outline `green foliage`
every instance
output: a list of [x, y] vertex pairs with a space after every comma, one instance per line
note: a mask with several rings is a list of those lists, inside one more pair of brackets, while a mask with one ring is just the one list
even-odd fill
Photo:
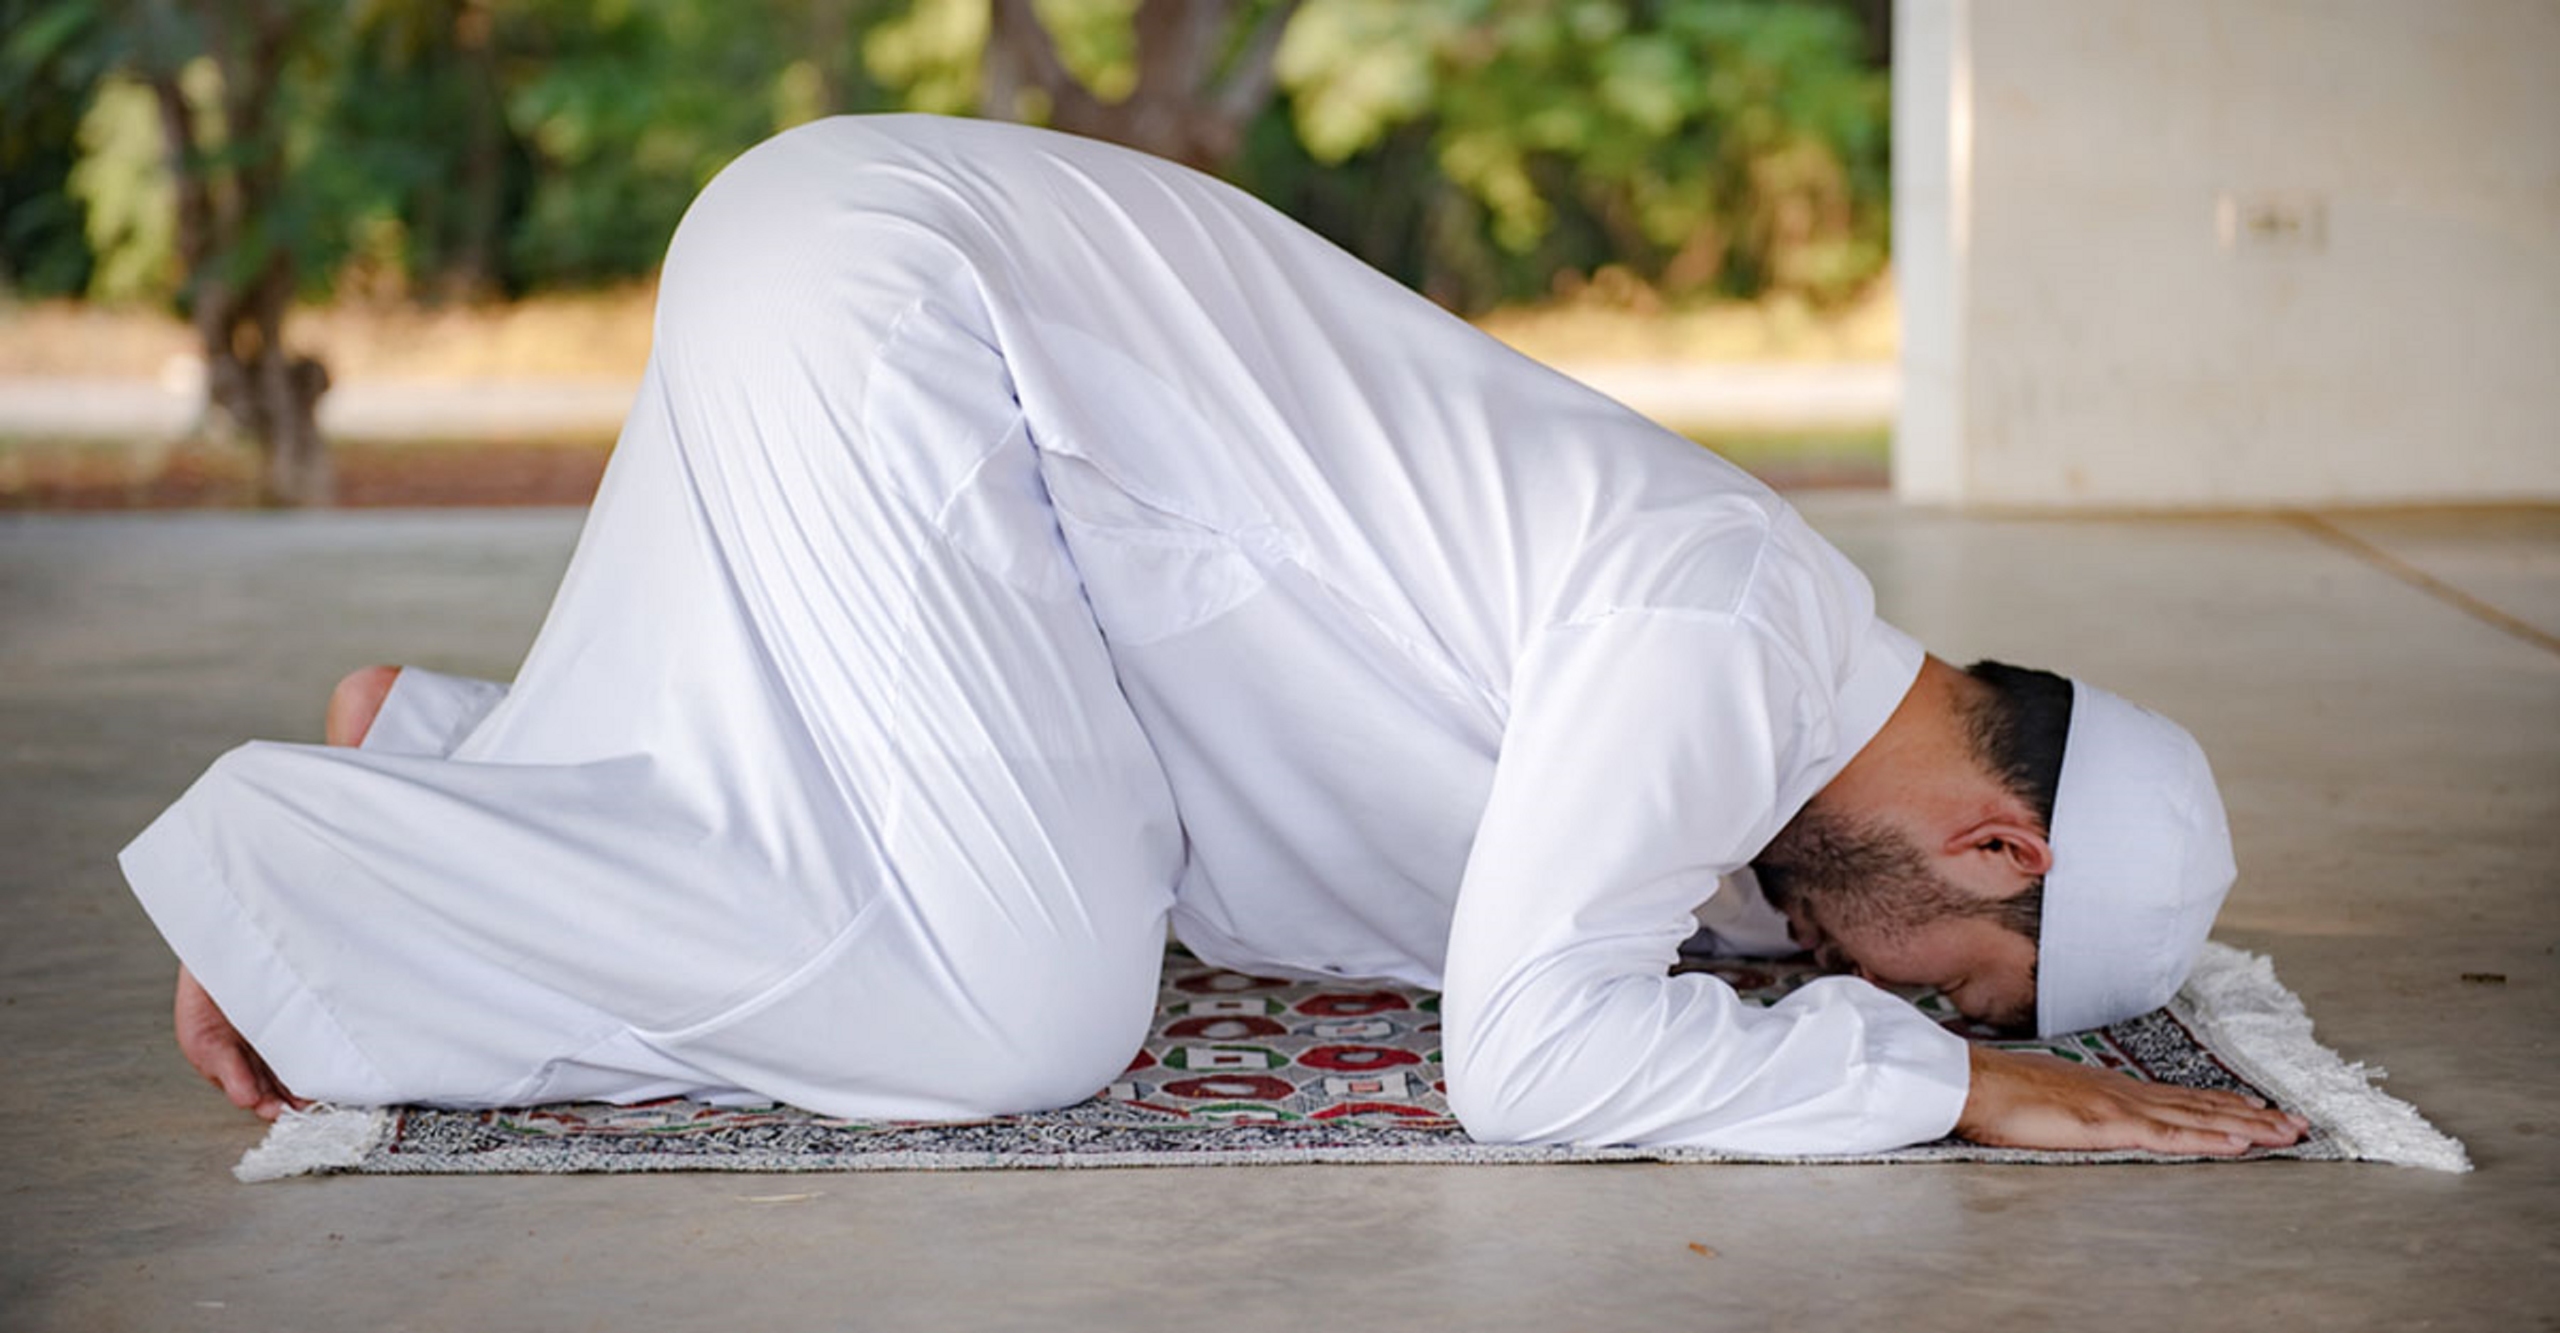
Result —
[[104, 19], [94, 7], [47, 0], [0, 0], [0, 101], [0, 284], [35, 296], [79, 293], [89, 285], [92, 259], [81, 208], [65, 187], [78, 158], [78, 129], [106, 67], [93, 31]]
[[878, 95], [855, 60], [861, 28], [879, 17], [869, 0], [371, 0], [350, 10], [345, 102], [327, 129], [337, 158], [350, 164], [352, 223], [379, 241], [367, 264], [463, 296], [608, 281], [648, 273], [693, 195], [730, 158], [777, 130], [834, 111], [876, 104]]
[[[731, 157], [776, 130], [831, 111], [879, 106], [885, 99], [857, 60], [862, 31], [879, 20], [887, 0], [283, 0], [304, 7], [280, 109], [290, 181], [259, 218], [256, 244], [233, 261], [248, 268], [276, 244], [292, 252], [305, 289], [316, 294], [344, 281], [385, 294], [481, 294], [618, 279], [648, 273], [692, 195]], [[167, 3], [115, 5], [94, 0], [2, 0], [11, 29], [0, 51], [0, 87], [13, 111], [0, 145], [0, 235], [8, 244], [0, 277], [26, 291], [84, 290], [101, 297], [175, 298], [170, 182], [152, 97], [137, 78], [152, 61], [202, 48], [190, 11]], [[220, 79], [190, 78], [198, 113], [220, 124]]]
[[[1886, 90], [1858, 18], [1883, 9], [1842, 0], [1304, 0], [1277, 54], [1286, 101], [1253, 124], [1227, 173], [1435, 298], [1466, 308], [1542, 294], [1615, 266], [1671, 293], [1847, 295], [1880, 268], [1886, 247]], [[728, 159], [776, 129], [828, 112], [897, 106], [957, 113], [976, 107], [988, 0], [269, 0], [309, 8], [284, 96], [290, 186], [258, 228], [258, 244], [290, 249], [305, 291], [471, 296], [613, 280], [649, 272], [692, 195]], [[163, 19], [159, 40], [184, 43], [186, 6], [167, 0], [1, 0], [0, 279], [23, 290], [169, 298], [174, 269], [154, 106], [128, 73], [154, 57], [140, 13]], [[1043, 0], [1037, 7], [1065, 65], [1107, 102], [1135, 85], [1134, 0]], [[199, 115], [212, 114], [222, 90], [191, 85]]]
[[988, 39], [990, 28], [987, 0], [915, 0], [904, 15], [888, 18], [872, 28], [863, 45], [863, 60], [870, 74], [902, 92], [901, 103], [908, 110], [944, 114], [966, 114], [978, 104], [980, 78], [979, 54]]
[[[209, 54], [214, 39], [198, 11], [166, 1], [25, 0], [7, 48], [0, 48], [0, 91], [36, 110], [30, 119], [68, 128], [58, 147], [68, 155], [43, 195], [25, 201], [30, 209], [67, 211], [81, 220], [82, 262], [75, 266], [53, 260], [53, 271], [83, 270], [87, 294], [109, 299], [185, 300], [176, 259], [178, 228], [163, 118], [148, 80], [156, 73], [180, 79], [194, 142], [177, 147], [211, 177], [216, 207], [236, 204], [247, 173], [274, 172], [282, 184], [272, 191], [260, 188], [235, 241], [211, 256], [205, 275], [240, 283], [280, 254], [304, 285], [319, 286], [337, 255], [341, 206], [321, 131], [339, 94], [337, 28], [325, 19], [338, 7], [325, 0], [272, 0], [271, 8], [294, 19], [276, 50], [279, 75], [267, 123], [252, 134], [234, 133], [222, 73]], [[29, 273], [13, 243], [10, 275]]]
[[674, 0], [647, 6], [627, 0], [534, 0], [511, 9], [506, 26], [506, 123], [533, 160], [531, 186], [509, 245], [509, 261], [519, 273], [553, 283], [587, 282], [645, 272], [654, 265], [684, 208], [715, 172], [739, 152], [775, 131], [784, 78], [793, 68], [776, 15], [784, 6]]
[[[884, 85], [898, 91], [898, 104], [909, 110], [946, 114], [971, 114], [979, 108], [981, 57], [990, 32], [988, 0], [917, 0], [873, 26], [862, 48], [866, 67]], [[1035, 7], [1056, 45], [1061, 61], [1103, 101], [1126, 98], [1137, 82], [1136, 49], [1132, 22], [1139, 0], [1036, 0]], [[1033, 106], [1012, 109], [1024, 119], [1042, 120], [1044, 108]]]
[[64, 181], [68, 194], [82, 205], [86, 239], [94, 261], [85, 294], [107, 302], [165, 301], [176, 294], [174, 191], [166, 169], [157, 106], [150, 88], [120, 75], [103, 81], [77, 131], [79, 157]]
[[1397, 126], [1427, 125], [1441, 174], [1469, 194], [1496, 249], [1468, 302], [1534, 294], [1552, 274], [1620, 263], [1668, 289], [1755, 295], [1777, 288], [1824, 300], [1846, 296], [1882, 266], [1886, 246], [1889, 96], [1884, 75], [1862, 64], [1863, 34], [1845, 11], [1828, 5], [1710, 0], [1461, 0], [1424, 6], [1383, 0], [1310, 0], [1282, 47], [1280, 72], [1293, 97], [1300, 136], [1319, 159], [1342, 164], [1379, 146]]

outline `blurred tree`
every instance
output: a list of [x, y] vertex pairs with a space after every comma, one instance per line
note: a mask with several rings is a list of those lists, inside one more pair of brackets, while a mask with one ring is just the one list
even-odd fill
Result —
[[474, 300], [497, 296], [507, 287], [504, 254], [509, 222], [531, 174], [525, 150], [508, 125], [500, 66], [498, 0], [367, 0], [344, 9], [346, 37], [338, 80], [347, 93], [335, 99], [324, 135], [343, 187], [338, 199], [351, 233], [352, 257], [387, 295], [421, 294], [434, 299]]
[[499, 25], [508, 123], [531, 154], [531, 184], [509, 244], [511, 265], [532, 285], [589, 282], [646, 273], [654, 267], [685, 207], [721, 165], [775, 131], [830, 112], [874, 108], [881, 99], [857, 56], [859, 35], [891, 7], [882, 0], [823, 0], [816, 8], [796, 0], [511, 0]]
[[1106, 99], [1068, 66], [1032, 0], [992, 0], [980, 101], [984, 115], [1039, 119], [1058, 129], [1114, 141], [1200, 168], [1216, 171], [1237, 153], [1249, 123], [1270, 103], [1276, 91], [1275, 52], [1298, 0], [1139, 0], [1129, 18], [1134, 76], [1124, 94]]
[[982, 110], [1092, 133], [1223, 172], [1442, 302], [1465, 310], [1599, 283], [1638, 294], [1839, 297], [1880, 268], [1886, 244], [1886, 0], [339, 0], [1, 0], [0, 278], [27, 287], [180, 300], [205, 331], [223, 411], [262, 439], [298, 419], [276, 386], [325, 382], [281, 352], [282, 303], [296, 292], [470, 298], [621, 279], [653, 270], [681, 213], [712, 172], [771, 131], [829, 112], [891, 104], [955, 113]]
[[77, 139], [80, 122], [108, 69], [102, 53], [84, 38], [88, 20], [79, 9], [47, 0], [0, 0], [0, 123], [0, 286], [25, 295], [70, 295], [87, 289], [94, 262], [86, 237], [84, 216], [67, 187], [79, 157]]
[[1893, 20], [1894, 0], [1825, 0], [1828, 4], [1852, 20], [1861, 34], [1860, 51], [1864, 63], [1874, 70], [1890, 69], [1893, 47]]
[[317, 503], [329, 497], [330, 471], [315, 412], [329, 376], [318, 360], [291, 352], [283, 335], [288, 309], [300, 283], [324, 258], [316, 193], [304, 188], [291, 142], [295, 101], [307, 96], [331, 26], [327, 0], [144, 0], [113, 6], [64, 0], [53, 20], [85, 29], [96, 52], [109, 53], [152, 93], [174, 205], [173, 247], [180, 280], [179, 294], [205, 360], [208, 405], [260, 447], [263, 491], [276, 503]]
[[78, 157], [66, 180], [66, 191], [80, 203], [85, 239], [94, 259], [84, 294], [110, 303], [175, 302], [180, 283], [175, 247], [175, 200], [156, 96], [148, 84], [119, 70], [101, 80], [88, 111], [77, 127]]
[[[647, 274], [654, 266], [677, 219], [706, 179], [738, 152], [778, 129], [833, 111], [875, 108], [886, 99], [861, 61], [862, 39], [896, 0], [352, 0], [336, 6], [305, 5], [283, 109], [295, 204], [304, 214], [297, 268], [304, 293], [466, 300]], [[8, 58], [44, 43], [119, 74], [50, 100], [55, 107], [88, 105], [39, 137], [70, 164], [44, 203], [88, 222], [86, 252], [104, 265], [87, 289], [101, 298], [169, 299], [175, 292], [170, 163], [156, 147], [160, 121], [136, 56], [148, 24], [108, 20], [157, 13], [193, 25], [214, 8], [132, 0], [0, 0], [34, 7], [61, 26], [31, 25], [0, 46], [0, 76], [33, 88], [35, 62]], [[219, 72], [206, 67], [203, 95], [221, 101]]]
[[1374, 148], [1398, 125], [1427, 124], [1441, 173], [1467, 193], [1500, 253], [1477, 254], [1459, 304], [1536, 294], [1535, 279], [1617, 263], [1662, 288], [1751, 296], [1778, 289], [1826, 300], [1848, 295], [1881, 267], [1886, 252], [1889, 99], [1884, 75], [1863, 63], [1867, 34], [1844, 5], [1738, 0], [1448, 0], [1434, 5], [1368, 0], [1309, 0], [1280, 50], [1279, 71], [1307, 149], [1319, 162], [1342, 163]]
[[865, 65], [883, 83], [902, 92], [910, 109], [1020, 120], [1118, 142], [1205, 169], [1222, 170], [1236, 157], [1253, 122], [1275, 101], [1275, 53], [1300, 0], [917, 0], [904, 14], [874, 24], [864, 43]]
[[[804, 54], [785, 70], [786, 84], [781, 97], [803, 97], [805, 105], [782, 107], [782, 113], [796, 121], [844, 112], [871, 100], [874, 93], [858, 61], [856, 35], [861, 24], [874, 18], [879, 5], [859, 0], [808, 0], [800, 7], [803, 17], [797, 46]], [[804, 89], [792, 89], [790, 83], [805, 81]], [[786, 31], [785, 46], [795, 45]], [[805, 69], [805, 76], [793, 76], [796, 69]]]
[[[1887, 241], [1887, 82], [1873, 62], [1890, 13], [1875, 0], [1312, 0], [1285, 6], [1182, 0], [921, 0], [904, 16], [876, 25], [864, 50], [871, 70], [919, 109], [1006, 115], [1114, 139], [1226, 173], [1402, 279], [1461, 309], [1538, 296], [1612, 269], [1623, 288], [1750, 297], [1781, 291], [1823, 302], [1854, 294], [1883, 266]], [[1273, 128], [1267, 77], [1287, 91], [1288, 117]]]

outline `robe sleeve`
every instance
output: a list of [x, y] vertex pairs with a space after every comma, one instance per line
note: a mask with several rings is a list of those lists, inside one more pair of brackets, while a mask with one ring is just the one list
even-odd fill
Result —
[[508, 687], [500, 683], [403, 666], [360, 745], [362, 749], [382, 753], [435, 757], [449, 756], [465, 737], [506, 695]]
[[1967, 1045], [1898, 998], [1852, 977], [1824, 978], [1763, 1009], [1708, 975], [1665, 975], [1696, 923], [1691, 914], [1699, 878], [1743, 865], [1837, 763], [1828, 707], [1838, 692], [1775, 635], [1731, 614], [1621, 610], [1547, 629], [1520, 658], [1491, 795], [1465, 871], [1453, 922], [1443, 998], [1449, 1102], [1470, 1133], [1487, 1142], [1628, 1143], [1784, 1153], [1866, 1152], [1938, 1138], [1953, 1128], [1968, 1089]]

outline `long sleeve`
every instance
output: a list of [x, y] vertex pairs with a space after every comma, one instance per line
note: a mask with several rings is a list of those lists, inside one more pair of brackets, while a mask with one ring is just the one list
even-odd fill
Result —
[[362, 742], [362, 749], [383, 753], [437, 757], [449, 755], [472, 728], [505, 698], [508, 687], [500, 683], [406, 666], [401, 669]]
[[1701, 883], [1746, 861], [1880, 720], [1844, 732], [1843, 712], [1888, 712], [1917, 668], [1917, 648], [1878, 621], [1834, 638], [1854, 641], [1819, 665], [1762, 622], [1711, 612], [1613, 611], [1545, 630], [1521, 658], [1491, 797], [1468, 864], [1453, 922], [1444, 1001], [1451, 1105], [1472, 1134], [1491, 1141], [1674, 1144], [1776, 1152], [1864, 1151], [1929, 1140], [1951, 1129], [1968, 1088], [1966, 1046], [1898, 998], [1852, 978], [1825, 978], [1762, 1010], [1707, 975], [1668, 976]]

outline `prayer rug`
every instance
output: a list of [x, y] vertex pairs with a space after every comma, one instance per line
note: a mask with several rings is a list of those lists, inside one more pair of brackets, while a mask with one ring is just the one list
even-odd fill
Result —
[[[234, 1171], [244, 1181], [308, 1173], [530, 1173], [713, 1170], [752, 1172], [1306, 1163], [1551, 1163], [1608, 1161], [1893, 1163], [1955, 1161], [2058, 1163], [2177, 1160], [2140, 1152], [2064, 1153], [1991, 1148], [1951, 1139], [1878, 1153], [1790, 1158], [1683, 1148], [1496, 1146], [1470, 1141], [1448, 1109], [1442, 1078], [1437, 995], [1376, 984], [1274, 980], [1218, 970], [1177, 949], [1167, 954], [1156, 1026], [1131, 1068], [1094, 1098], [1060, 1111], [956, 1123], [856, 1122], [777, 1105], [726, 1107], [681, 1100], [463, 1111], [411, 1107], [323, 1110], [287, 1115]], [[2264, 958], [2210, 943], [2187, 985], [2170, 1006], [2099, 1031], [1996, 1045], [2038, 1051], [2144, 1079], [2250, 1092], [2307, 1116], [2315, 1128], [2300, 1145], [2249, 1156], [2386, 1162], [2467, 1171], [2463, 1147], [2370, 1084], [2379, 1073], [2345, 1062], [2312, 1039], [2310, 1019]], [[1725, 959], [1705, 965], [1755, 1003], [1769, 1004], [1820, 974], [1804, 963]], [[1940, 996], [1920, 992], [1911, 998], [1940, 1022], [1979, 1038]]]

